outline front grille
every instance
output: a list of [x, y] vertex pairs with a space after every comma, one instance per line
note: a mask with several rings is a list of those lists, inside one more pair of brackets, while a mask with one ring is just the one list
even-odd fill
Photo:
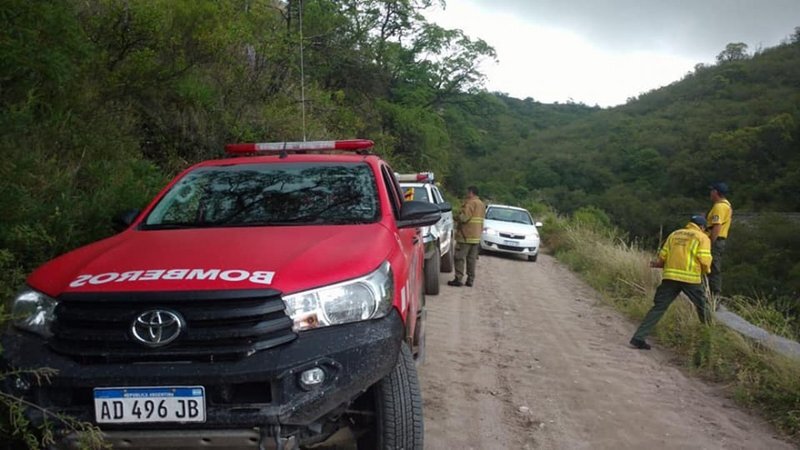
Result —
[[500, 236], [504, 238], [513, 239], [522, 240], [526, 237], [523, 235], [517, 235], [505, 233], [500, 233]]
[[498, 248], [503, 250], [510, 251], [522, 252], [523, 251], [528, 249], [526, 247], [506, 246], [508, 245], [497, 244]]
[[[278, 346], [294, 340], [297, 336], [292, 330], [292, 321], [284, 312], [285, 307], [279, 292], [272, 290], [242, 290], [232, 291], [64, 294], [59, 298], [50, 346], [55, 351], [85, 363], [113, 362], [200, 361], [213, 361], [239, 359], [258, 351]], [[177, 339], [162, 347], [151, 348], [134, 338], [132, 328], [134, 321], [140, 314], [152, 310], [162, 310], [176, 313], [184, 319], [185, 327]]]

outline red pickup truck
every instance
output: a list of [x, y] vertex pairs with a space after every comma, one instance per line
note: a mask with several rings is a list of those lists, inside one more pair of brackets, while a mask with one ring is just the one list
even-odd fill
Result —
[[[118, 218], [121, 233], [57, 257], [33, 272], [13, 304], [14, 325], [2, 336], [2, 364], [10, 370], [49, 367], [59, 371], [49, 384], [41, 385], [21, 374], [4, 380], [1, 388], [46, 408], [97, 424], [114, 447], [171, 447], [184, 446], [296, 448], [323, 442], [346, 427], [359, 448], [423, 448], [422, 405], [414, 360], [424, 356], [423, 243], [418, 229], [440, 220], [440, 209], [429, 203], [405, 200], [390, 166], [369, 151], [371, 140], [291, 143], [237, 144], [226, 147], [236, 157], [199, 163], [179, 175], [142, 211], [131, 211]], [[41, 423], [41, 413], [33, 409], [27, 415]]]

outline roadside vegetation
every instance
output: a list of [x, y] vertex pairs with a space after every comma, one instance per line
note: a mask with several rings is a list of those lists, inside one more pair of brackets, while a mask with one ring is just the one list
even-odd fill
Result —
[[[795, 439], [800, 437], [800, 362], [786, 358], [758, 345], [720, 324], [702, 325], [688, 300], [678, 298], [657, 327], [654, 337], [660, 345], [667, 347], [677, 354], [685, 367], [704, 378], [724, 385], [734, 398], [742, 405], [760, 410], [772, 423]], [[547, 214], [542, 234], [548, 249], [561, 261], [580, 274], [591, 286], [600, 291], [607, 302], [634, 320], [641, 320], [652, 305], [653, 294], [660, 280], [660, 269], [650, 269], [647, 262], [655, 258], [655, 252], [646, 251], [636, 242], [631, 243], [624, 233], [610, 225], [610, 221], [603, 211], [596, 208], [589, 207], [577, 210], [568, 218], [551, 213]], [[795, 337], [790, 330], [794, 319], [763, 301], [738, 298], [732, 308], [756, 324], [776, 333], [789, 337]]]
[[[636, 318], [645, 311], [656, 279], [640, 249], [655, 249], [663, 230], [674, 229], [683, 213], [708, 210], [707, 183], [722, 180], [732, 184], [735, 212], [746, 210], [760, 214], [747, 224], [735, 222], [726, 261], [726, 290], [742, 297], [732, 308], [791, 337], [800, 334], [800, 223], [776, 212], [800, 212], [800, 108], [800, 26], [779, 46], [750, 53], [744, 44], [725, 47], [715, 65], [701, 65], [674, 84], [630, 99], [626, 105], [607, 109], [575, 103], [551, 104], [482, 91], [481, 63], [497, 57], [489, 43], [427, 22], [421, 12], [442, 2], [435, 0], [223, 0], [203, 3], [192, 0], [0, 0], [0, 212], [0, 304], [7, 304], [31, 270], [55, 256], [113, 233], [110, 218], [121, 210], [145, 206], [169, 178], [192, 163], [221, 156], [225, 142], [374, 138], [377, 151], [399, 171], [433, 170], [454, 199], [475, 183], [487, 200], [528, 206], [535, 217], [554, 208], [578, 219], [548, 221], [545, 236], [561, 258], [580, 271], [618, 306]], [[680, 307], [668, 317], [658, 334], [708, 377], [734, 382], [743, 401], [772, 409], [777, 423], [789, 431], [798, 429], [797, 371], [722, 330], [696, 328]], [[574, 245], [578, 236], [593, 243], [592, 252], [620, 262], [603, 267], [586, 247]], [[25, 424], [11, 414], [12, 425], [0, 418], [0, 432]], [[300, 69], [300, 12], [303, 16], [304, 71]]]

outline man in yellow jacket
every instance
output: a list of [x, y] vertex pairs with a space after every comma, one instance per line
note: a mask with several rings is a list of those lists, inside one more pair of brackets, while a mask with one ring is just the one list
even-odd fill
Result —
[[455, 279], [448, 282], [448, 285], [458, 287], [464, 285], [461, 280], [464, 276], [464, 267], [466, 261], [466, 286], [473, 286], [475, 275], [475, 269], [479, 248], [485, 214], [485, 206], [478, 196], [478, 189], [474, 186], [468, 186], [466, 199], [457, 218], [456, 245], [456, 250], [454, 255]]
[[728, 184], [721, 182], [710, 185], [710, 197], [713, 202], [713, 206], [707, 215], [707, 219], [708, 227], [707, 232], [711, 242], [711, 248], [713, 259], [710, 273], [708, 277], [709, 286], [712, 297], [719, 297], [721, 293], [722, 283], [721, 268], [723, 256], [732, 220], [732, 207], [730, 202], [726, 197], [729, 191]]
[[650, 346], [645, 340], [677, 296], [683, 291], [695, 306], [700, 320], [706, 324], [708, 320], [707, 299], [702, 283], [702, 276], [710, 273], [712, 260], [710, 238], [705, 234], [706, 218], [696, 214], [685, 227], [670, 234], [660, 251], [656, 261], [651, 262], [651, 266], [663, 268], [662, 283], [658, 286], [654, 298], [654, 304], [635, 333], [629, 344], [636, 348], [650, 350]]

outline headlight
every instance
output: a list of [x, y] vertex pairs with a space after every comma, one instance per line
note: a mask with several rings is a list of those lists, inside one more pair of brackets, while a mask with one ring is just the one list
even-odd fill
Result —
[[490, 228], [484, 228], [483, 231], [485, 234], [490, 235], [498, 235], [498, 231], [494, 229]]
[[13, 303], [11, 314], [14, 325], [21, 329], [33, 332], [42, 336], [47, 337], [51, 336], [51, 332], [50, 327], [54, 319], [54, 310], [57, 304], [56, 300], [44, 294], [31, 289], [27, 289], [18, 294]]
[[385, 261], [377, 270], [365, 276], [356, 279], [286, 296], [282, 299], [286, 306], [286, 312], [294, 322], [293, 331], [301, 331], [321, 327], [384, 317], [391, 310], [393, 297], [393, 277], [390, 264]]

